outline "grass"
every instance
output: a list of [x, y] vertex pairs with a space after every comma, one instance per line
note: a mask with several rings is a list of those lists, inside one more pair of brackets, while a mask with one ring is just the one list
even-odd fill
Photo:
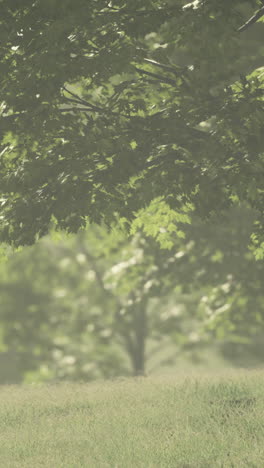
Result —
[[73, 468], [82, 467], [93, 468], [116, 467], [124, 468], [177, 467], [181, 468], [248, 467], [264, 468], [264, 371], [243, 371], [225, 375], [181, 377], [165, 376], [121, 380], [88, 384], [72, 384], [16, 386], [8, 386], [0, 388], [0, 467], [35, 468], [41, 467], [54, 468]]

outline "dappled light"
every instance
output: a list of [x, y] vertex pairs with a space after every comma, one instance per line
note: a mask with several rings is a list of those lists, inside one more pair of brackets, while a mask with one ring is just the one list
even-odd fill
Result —
[[169, 467], [173, 468], [262, 467], [264, 454], [263, 413], [264, 303], [264, 47], [264, 0], [54, 0], [1, 0], [0, 137], [0, 419], [3, 430], [0, 453], [2, 466], [19, 467]]

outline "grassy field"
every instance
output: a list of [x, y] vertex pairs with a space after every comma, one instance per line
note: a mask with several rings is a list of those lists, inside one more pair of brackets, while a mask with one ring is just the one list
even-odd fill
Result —
[[85, 384], [72, 384], [16, 386], [8, 386], [0, 388], [0, 466], [14, 468], [62, 467], [69, 468], [85, 467], [90, 468], [116, 467], [120, 468], [155, 467], [203, 468], [226, 467], [264, 467], [264, 372], [243, 371], [230, 374], [199, 376], [172, 376], [152, 377]]

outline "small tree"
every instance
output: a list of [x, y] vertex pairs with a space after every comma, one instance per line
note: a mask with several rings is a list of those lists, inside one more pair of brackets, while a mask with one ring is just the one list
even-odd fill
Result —
[[[254, 215], [244, 207], [231, 211], [224, 224], [216, 222], [214, 226], [193, 220], [184, 240], [173, 231], [165, 232], [164, 226], [158, 230], [157, 237], [163, 243], [172, 243], [171, 249], [161, 249], [156, 240], [141, 231], [129, 237], [121, 227], [112, 229], [111, 234], [103, 227], [92, 227], [68, 238], [60, 237], [59, 242], [48, 238], [10, 258], [8, 263], [2, 265], [1, 304], [2, 336], [7, 350], [12, 349], [20, 355], [21, 367], [26, 371], [42, 368], [47, 369], [49, 378], [53, 375], [59, 378], [94, 378], [100, 376], [108, 377], [129, 373], [131, 368], [135, 375], [143, 374], [147, 370], [155, 352], [160, 352], [165, 345], [171, 354], [170, 362], [174, 362], [180, 351], [196, 349], [212, 337], [231, 342], [245, 337], [249, 326], [262, 328], [264, 315], [263, 280], [263, 264], [255, 261], [253, 255], [247, 248]], [[156, 363], [161, 364], [158, 357]]]

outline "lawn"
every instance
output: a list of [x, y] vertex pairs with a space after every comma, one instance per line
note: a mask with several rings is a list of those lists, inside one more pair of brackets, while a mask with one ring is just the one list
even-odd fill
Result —
[[46, 385], [4, 386], [0, 389], [0, 466], [14, 468], [62, 467], [69, 468], [85, 467], [90, 468], [118, 467], [122, 468], [153, 467], [205, 468], [224, 467], [264, 467], [264, 371], [242, 371], [228, 374], [189, 376], [167, 376], [125, 379], [87, 384], [69, 383]]

